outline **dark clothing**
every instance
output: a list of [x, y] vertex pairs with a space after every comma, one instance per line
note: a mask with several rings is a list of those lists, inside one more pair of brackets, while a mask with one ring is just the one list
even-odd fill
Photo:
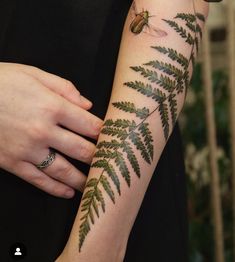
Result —
[[[77, 0], [0, 0], [0, 61], [19, 63], [32, 65], [70, 80], [77, 86], [82, 94], [94, 103], [91, 112], [104, 119], [109, 101], [122, 30], [131, 1], [127, 0], [101, 0], [97, 1]], [[182, 262], [187, 261], [187, 229], [186, 186], [181, 144], [178, 127], [177, 125], [165, 148], [149, 186], [129, 239], [125, 260], [127, 262]], [[13, 261], [9, 255], [9, 247], [16, 242], [23, 243], [27, 249], [27, 255], [23, 261], [36, 262], [51, 262], [61, 253], [67, 241], [81, 198], [81, 193], [77, 192], [75, 197], [70, 200], [66, 200], [50, 196], [13, 175], [0, 169], [0, 203], [1, 207], [0, 220], [0, 261]], [[87, 175], [89, 167], [77, 161], [68, 159]]]

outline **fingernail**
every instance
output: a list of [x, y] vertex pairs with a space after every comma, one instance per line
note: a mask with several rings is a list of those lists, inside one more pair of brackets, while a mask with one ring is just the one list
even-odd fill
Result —
[[80, 98], [82, 102], [86, 104], [86, 106], [92, 106], [92, 102], [83, 96], [81, 94]]
[[69, 189], [65, 192], [65, 196], [68, 198], [69, 198], [73, 197], [74, 193], [74, 191], [75, 190]]

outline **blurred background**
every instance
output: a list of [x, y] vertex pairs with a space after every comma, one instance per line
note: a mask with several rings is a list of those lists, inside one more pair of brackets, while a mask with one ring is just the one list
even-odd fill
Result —
[[187, 100], [180, 119], [180, 123], [184, 140], [185, 157], [188, 187], [188, 208], [190, 224], [190, 246], [189, 250], [190, 262], [210, 262], [214, 261], [219, 262], [230, 262], [235, 261], [235, 240], [233, 244], [234, 233], [232, 224], [235, 219], [235, 215], [233, 215], [233, 199], [235, 199], [235, 191], [232, 190], [235, 179], [235, 169], [232, 164], [235, 160], [235, 75], [235, 70], [234, 66], [235, 62], [235, 42], [234, 38], [235, 32], [235, 0], [224, 0], [219, 3], [210, 3], [210, 12], [198, 60], [196, 64], [192, 81], [191, 87], [188, 91]]

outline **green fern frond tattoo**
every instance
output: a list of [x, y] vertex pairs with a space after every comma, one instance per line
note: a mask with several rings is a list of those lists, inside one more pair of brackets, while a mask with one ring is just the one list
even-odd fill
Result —
[[130, 102], [123, 101], [121, 102], [115, 102], [114, 101], [113, 106], [123, 111], [131, 113], [135, 113], [138, 118], [142, 119], [146, 118], [149, 114], [149, 109], [145, 107], [141, 108], [136, 108], [135, 104]]
[[165, 100], [165, 95], [161, 90], [154, 88], [149, 84], [144, 84], [144, 83], [140, 81], [137, 81], [133, 82], [128, 82], [123, 84], [139, 92], [147, 97], [151, 97], [153, 99], [157, 102], [160, 102]]
[[[187, 91], [190, 79], [189, 75], [189, 65], [194, 62], [202, 32], [201, 25], [197, 22], [205, 22], [205, 17], [201, 14], [195, 12], [195, 14], [179, 13], [172, 20], [162, 19], [168, 26], [177, 33], [179, 37], [191, 47], [191, 54], [188, 58], [171, 47], [159, 46], [151, 46], [152, 49], [161, 54], [171, 62], [162, 61], [158, 59], [149, 61], [137, 66], [129, 67], [144, 80], [134, 80], [123, 83], [125, 86], [146, 97], [154, 101], [156, 106], [153, 110], [147, 107], [139, 107], [132, 102], [128, 101], [116, 101], [111, 104], [116, 109], [136, 117], [137, 121], [125, 119], [109, 119], [105, 121], [101, 133], [112, 139], [100, 141], [97, 145], [97, 150], [94, 156], [94, 161], [91, 167], [96, 169], [98, 173], [96, 178], [92, 178], [87, 181], [85, 192], [82, 198], [81, 207], [82, 217], [80, 218], [79, 239], [79, 252], [91, 228], [91, 224], [95, 224], [95, 219], [100, 217], [101, 209], [104, 214], [106, 210], [106, 201], [104, 197], [105, 191], [111, 202], [115, 203], [116, 199], [116, 194], [121, 195], [121, 179], [123, 179], [129, 188], [131, 185], [131, 171], [139, 178], [141, 177], [141, 171], [136, 152], [139, 152], [139, 156], [148, 164], [152, 163], [154, 156], [153, 136], [148, 121], [149, 117], [155, 112], [159, 114], [165, 141], [169, 138], [170, 132], [177, 121], [178, 113], [178, 106], [177, 95]], [[178, 25], [179, 20], [184, 25]]]
[[153, 48], [160, 52], [160, 53], [167, 54], [169, 58], [173, 61], [175, 61], [180, 65], [186, 70], [188, 66], [188, 59], [183, 55], [179, 53], [175, 50], [171, 48], [167, 48], [158, 46], [152, 46], [152, 48]]

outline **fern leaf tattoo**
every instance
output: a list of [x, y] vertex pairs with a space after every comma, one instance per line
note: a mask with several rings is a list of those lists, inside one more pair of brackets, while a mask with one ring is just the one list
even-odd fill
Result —
[[198, 50], [198, 45], [202, 36], [201, 22], [205, 22], [205, 18], [202, 14], [194, 12], [194, 14], [182, 13], [178, 13], [172, 20], [166, 19], [162, 19], [171, 30], [175, 31], [180, 39], [191, 47], [191, 52], [190, 57], [187, 57], [171, 47], [163, 46], [151, 46], [150, 48], [163, 55], [169, 62], [162, 61], [158, 59], [149, 61], [137, 66], [131, 66], [130, 69], [140, 76], [142, 80], [134, 80], [126, 82], [122, 85], [154, 101], [156, 105], [155, 109], [151, 111], [148, 107], [139, 107], [132, 102], [128, 101], [117, 101], [112, 103], [112, 106], [121, 111], [136, 117], [137, 121], [125, 119], [109, 119], [105, 121], [101, 133], [111, 139], [101, 141], [97, 144], [97, 148], [91, 168], [95, 168], [97, 173], [96, 178], [90, 178], [87, 182], [85, 191], [82, 198], [81, 207], [82, 215], [80, 219], [79, 238], [79, 253], [92, 226], [102, 213], [106, 212], [106, 201], [103, 195], [106, 193], [111, 202], [115, 203], [116, 199], [116, 195], [121, 195], [121, 179], [123, 179], [129, 188], [131, 185], [131, 171], [139, 178], [141, 177], [140, 165], [135, 152], [137, 151], [146, 164], [151, 164], [154, 157], [154, 153], [153, 138], [148, 121], [151, 114], [155, 113], [159, 114], [165, 141], [169, 138], [170, 132], [177, 121], [178, 113], [178, 106], [177, 95], [186, 91], [188, 87], [190, 79], [189, 68], [190, 63], [194, 63], [195, 56]]

